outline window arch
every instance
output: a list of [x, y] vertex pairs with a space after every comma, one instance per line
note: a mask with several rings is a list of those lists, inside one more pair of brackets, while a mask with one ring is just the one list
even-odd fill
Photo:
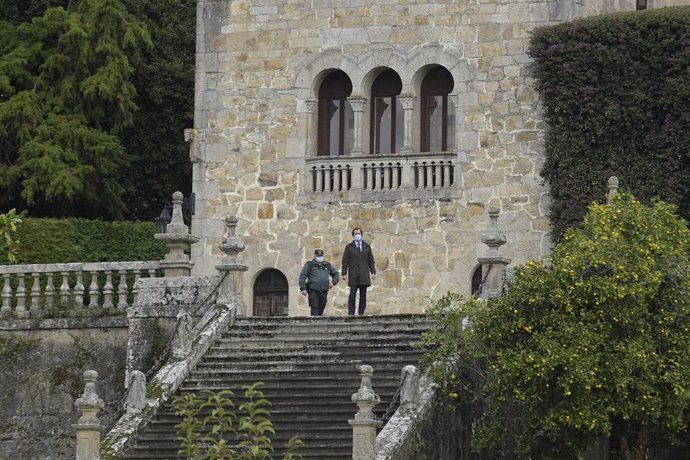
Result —
[[318, 121], [318, 139], [317, 156], [336, 156], [349, 154], [352, 148], [354, 137], [354, 119], [352, 107], [347, 99], [352, 91], [352, 84], [349, 77], [342, 70], [335, 70], [327, 76], [321, 84], [319, 90]]
[[402, 82], [395, 70], [389, 69], [380, 74], [373, 82], [371, 92], [370, 152], [374, 154], [398, 153], [403, 145], [404, 125], [404, 117], [401, 103], [397, 97], [402, 92]]
[[455, 146], [455, 106], [449, 95], [452, 91], [454, 86], [453, 77], [447, 69], [441, 66], [436, 66], [424, 78], [421, 85], [421, 103], [420, 118], [421, 124], [420, 128], [421, 140], [420, 151], [424, 152], [441, 151], [452, 151]]
[[261, 273], [254, 282], [254, 291], [253, 314], [256, 316], [288, 316], [288, 281], [284, 274], [278, 270], [274, 269], [268, 269]]

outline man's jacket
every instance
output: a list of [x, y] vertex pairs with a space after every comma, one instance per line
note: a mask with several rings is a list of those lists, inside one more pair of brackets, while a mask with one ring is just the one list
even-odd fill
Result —
[[326, 261], [319, 263], [311, 259], [310, 261], [306, 262], [299, 275], [299, 285], [300, 291], [309, 290], [324, 291], [328, 291], [330, 279], [332, 277], [332, 284], [335, 285], [339, 282], [339, 276], [338, 272], [330, 263]]

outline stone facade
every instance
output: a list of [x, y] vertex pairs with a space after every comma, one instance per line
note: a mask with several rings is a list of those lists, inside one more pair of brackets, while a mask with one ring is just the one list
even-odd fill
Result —
[[[309, 309], [297, 290], [298, 271], [317, 247], [338, 267], [353, 226], [363, 227], [365, 240], [372, 244], [379, 274], [369, 292], [368, 314], [419, 312], [448, 290], [470, 293], [471, 279], [485, 250], [478, 235], [487, 227], [489, 206], [500, 209], [499, 227], [508, 237], [503, 253], [516, 265], [549, 254], [548, 191], [539, 176], [542, 160], [543, 123], [540, 118], [539, 99], [529, 75], [526, 49], [532, 28], [603, 12], [635, 10], [635, 0], [562, 1], [512, 0], [471, 2], [400, 0], [294, 0], [198, 0], [195, 127], [186, 133], [190, 142], [196, 210], [191, 231], [202, 239], [192, 247], [193, 275], [210, 275], [223, 254], [217, 249], [224, 236], [224, 219], [228, 214], [238, 218], [237, 233], [248, 247], [242, 258], [249, 268], [242, 291], [251, 316], [254, 280], [266, 269], [277, 269], [288, 279], [289, 315], [308, 315]], [[318, 98], [321, 82], [335, 69], [343, 70], [353, 84], [349, 100], [354, 111], [354, 147], [351, 156], [317, 156]], [[420, 152], [420, 84], [427, 71], [441, 65], [451, 74], [454, 84], [449, 96], [455, 107], [454, 148], [444, 152]], [[369, 150], [369, 116], [372, 81], [386, 69], [393, 69], [401, 79], [405, 130], [402, 154], [370, 155]], [[347, 290], [343, 283], [330, 292], [326, 315], [347, 314]]]

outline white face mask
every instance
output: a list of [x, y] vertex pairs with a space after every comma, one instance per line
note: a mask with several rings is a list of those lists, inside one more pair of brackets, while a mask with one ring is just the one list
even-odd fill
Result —
[[362, 239], [362, 235], [360, 234], [355, 234], [354, 237], [355, 241], [360, 242]]
[[324, 261], [324, 257], [322, 256], [318, 256], [315, 258], [318, 263], [322, 263]]

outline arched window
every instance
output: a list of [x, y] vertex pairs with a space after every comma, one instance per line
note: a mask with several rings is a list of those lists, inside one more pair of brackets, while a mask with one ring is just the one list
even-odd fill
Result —
[[448, 95], [453, 91], [454, 81], [449, 71], [441, 66], [437, 66], [426, 75], [421, 86], [421, 124], [420, 128], [421, 140], [420, 151], [424, 152], [445, 151], [451, 151], [455, 146], [455, 107]]
[[321, 156], [336, 156], [349, 154], [352, 148], [354, 137], [354, 119], [352, 107], [347, 99], [352, 91], [352, 84], [348, 76], [342, 70], [336, 70], [327, 76], [322, 83], [319, 90], [318, 121], [318, 143], [317, 154]]
[[371, 91], [371, 108], [370, 151], [375, 154], [398, 153], [403, 143], [403, 126], [404, 120], [402, 106], [397, 97], [402, 90], [402, 81], [396, 72], [390, 69], [383, 72], [374, 80]]
[[471, 282], [471, 292], [472, 296], [477, 297], [481, 293], [480, 290], [482, 286], [482, 280], [483, 282], [482, 275], [483, 275], [482, 270], [482, 265], [478, 265], [475, 269], [472, 275]]
[[254, 301], [253, 314], [256, 316], [288, 316], [288, 282], [285, 276], [279, 270], [269, 269], [260, 274], [254, 284]]

